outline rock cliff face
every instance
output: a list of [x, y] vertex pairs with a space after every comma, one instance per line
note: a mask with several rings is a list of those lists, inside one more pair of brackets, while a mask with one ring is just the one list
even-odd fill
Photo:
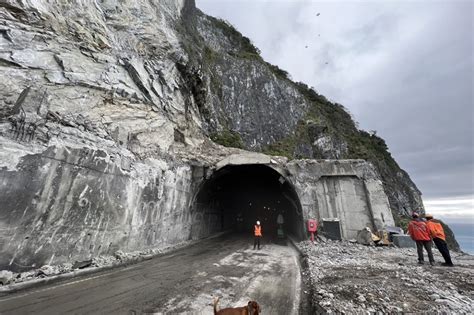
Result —
[[1, 247], [0, 266], [12, 269], [28, 269], [35, 264], [79, 259], [120, 249], [129, 250], [172, 244], [212, 233], [189, 228], [195, 223], [192, 204], [196, 191], [209, 172], [209, 167], [239, 149], [225, 148], [214, 143], [291, 158], [364, 158], [373, 163], [380, 174], [393, 211], [404, 214], [421, 205], [420, 192], [390, 156], [382, 139], [357, 130], [349, 115], [341, 105], [331, 103], [303, 84], [291, 82], [282, 70], [263, 61], [255, 47], [232, 27], [197, 10], [193, 1], [113, 1], [5, 0], [0, 2], [0, 237]]
[[126, 250], [177, 243], [192, 237], [184, 227], [191, 224], [192, 216], [188, 214], [193, 166], [174, 155], [172, 146], [197, 146], [205, 140], [197, 107], [182, 88], [186, 84], [178, 66], [187, 61], [175, 29], [182, 21], [181, 13], [186, 4], [182, 1], [165, 1], [125, 1], [118, 4], [114, 1], [1, 1], [0, 6], [0, 66], [2, 75], [0, 79], [1, 102], [0, 145], [1, 228], [2, 252], [0, 264], [12, 269], [26, 269], [40, 263], [80, 259], [100, 253], [111, 253], [119, 248]]
[[185, 32], [181, 32], [183, 47], [189, 56], [189, 64], [199, 69], [200, 77], [199, 89], [202, 96], [195, 98], [201, 101], [200, 108], [203, 120], [203, 128], [210, 134], [211, 138], [223, 144], [290, 158], [334, 159], [363, 158], [374, 164], [380, 173], [393, 210], [395, 214], [408, 215], [415, 209], [423, 208], [421, 194], [406, 172], [402, 170], [391, 156], [383, 139], [358, 129], [350, 115], [342, 105], [332, 103], [304, 83], [291, 81], [285, 71], [264, 61], [259, 55], [258, 49], [247, 39], [226, 22], [206, 15], [196, 9], [192, 24], [186, 24]]

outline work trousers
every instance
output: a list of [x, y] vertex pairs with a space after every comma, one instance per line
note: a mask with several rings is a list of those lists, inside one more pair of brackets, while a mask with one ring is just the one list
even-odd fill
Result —
[[254, 250], [258, 244], [258, 249], [260, 249], [260, 242], [261, 236], [255, 236], [254, 239]]
[[430, 241], [416, 241], [417, 250], [418, 256], [418, 261], [420, 262], [424, 262], [423, 247], [425, 248], [428, 254], [429, 261], [430, 263], [434, 263], [434, 259], [432, 251], [432, 242]]
[[440, 238], [433, 238], [433, 240], [436, 246], [443, 257], [447, 265], [451, 265], [453, 264], [451, 259], [450, 254], [446, 241]]

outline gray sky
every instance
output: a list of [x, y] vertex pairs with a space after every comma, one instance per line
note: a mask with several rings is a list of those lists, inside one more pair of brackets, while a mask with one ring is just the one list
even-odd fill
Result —
[[474, 222], [474, 159], [473, 122], [474, 118], [473, 85], [474, 60], [473, 49], [473, 37], [474, 1], [363, 1], [233, 0], [196, 0], [198, 7], [207, 14], [228, 20], [260, 49], [264, 59], [288, 71], [294, 80], [305, 82], [330, 99], [347, 107], [364, 130], [376, 130], [378, 135], [385, 139], [390, 151], [402, 168], [407, 171], [422, 193], [427, 210], [451, 222]]

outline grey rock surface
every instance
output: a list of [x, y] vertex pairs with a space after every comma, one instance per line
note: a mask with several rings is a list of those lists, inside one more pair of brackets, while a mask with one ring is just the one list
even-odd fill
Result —
[[416, 247], [416, 243], [413, 241], [409, 235], [392, 235], [392, 237], [394, 245], [400, 248], [414, 248]]

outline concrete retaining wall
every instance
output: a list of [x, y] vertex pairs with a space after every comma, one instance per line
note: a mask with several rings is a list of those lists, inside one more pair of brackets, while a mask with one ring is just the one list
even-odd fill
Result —
[[347, 160], [333, 161], [327, 160], [321, 161], [305, 160], [303, 161], [292, 161], [287, 164], [287, 169], [289, 173], [288, 179], [292, 182], [299, 196], [301, 202], [304, 220], [311, 218], [321, 220], [327, 218], [338, 218], [340, 221], [343, 238], [348, 239], [355, 238], [358, 231], [368, 226], [373, 230], [381, 229], [385, 226], [394, 226], [394, 220], [389, 205], [388, 199], [383, 189], [382, 183], [378, 179], [374, 169], [370, 164], [363, 160]]

